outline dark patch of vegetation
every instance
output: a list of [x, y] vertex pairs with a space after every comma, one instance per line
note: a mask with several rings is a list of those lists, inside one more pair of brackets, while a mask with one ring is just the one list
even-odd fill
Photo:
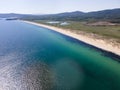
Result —
[[0, 14], [0, 18], [13, 17], [17, 17], [21, 19], [28, 20], [47, 20], [62, 21], [67, 21], [65, 20], [70, 21], [102, 21], [100, 20], [105, 21], [109, 21], [115, 23], [120, 23], [120, 9], [112, 9], [110, 10], [105, 10], [93, 12], [90, 12], [86, 13], [78, 11], [72, 12], [67, 12], [58, 14], [54, 14], [40, 15], [23, 14], [16, 14], [12, 13], [8, 14]]
[[62, 21], [90, 21], [88, 22], [93, 21], [108, 21], [116, 23], [120, 23], [120, 9], [114, 9], [112, 10], [106, 10], [94, 12], [90, 12], [86, 13], [78, 11], [74, 12], [69, 12], [57, 14], [44, 15], [34, 16], [36, 17], [32, 16], [30, 18], [30, 16], [26, 18], [27, 17], [24, 18], [23, 16], [23, 19], [30, 19], [34, 20], [32, 19], [37, 20], [47, 20]]

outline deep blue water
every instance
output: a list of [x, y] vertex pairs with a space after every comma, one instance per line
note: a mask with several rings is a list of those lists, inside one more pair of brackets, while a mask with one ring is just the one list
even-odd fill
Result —
[[119, 56], [117, 56], [111, 53], [109, 53], [86, 44], [77, 40], [45, 28], [25, 23], [26, 22], [18, 21], [10, 21], [0, 20], [0, 89], [5, 90], [120, 90], [120, 85], [119, 87], [120, 79], [120, 64], [118, 61], [120, 60]]

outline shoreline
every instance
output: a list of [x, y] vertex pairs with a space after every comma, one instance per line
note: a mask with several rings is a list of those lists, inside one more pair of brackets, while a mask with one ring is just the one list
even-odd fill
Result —
[[69, 36], [78, 40], [79, 40], [83, 42], [91, 45], [97, 47], [101, 49], [115, 54], [120, 56], [120, 47], [117, 46], [109, 43], [108, 42], [107, 40], [100, 39], [89, 37], [90, 36], [83, 34], [85, 35], [81, 34], [78, 34], [69, 30], [65, 29], [63, 29], [56, 27], [47, 25], [34, 22], [28, 21], [23, 21], [23, 22], [35, 25], [42, 27], [47, 28], [54, 31], [58, 32], [67, 36]]

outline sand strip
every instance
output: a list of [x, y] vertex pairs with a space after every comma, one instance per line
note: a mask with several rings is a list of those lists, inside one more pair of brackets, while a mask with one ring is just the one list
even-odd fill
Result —
[[117, 46], [109, 43], [105, 40], [95, 38], [91, 38], [86, 35], [80, 34], [75, 33], [69, 30], [67, 30], [59, 28], [52, 26], [42, 24], [29, 21], [24, 21], [24, 22], [35, 25], [42, 27], [44, 27], [55, 31], [63, 34], [74, 38], [89, 44], [104, 50], [111, 52], [115, 54], [120, 55], [120, 47]]

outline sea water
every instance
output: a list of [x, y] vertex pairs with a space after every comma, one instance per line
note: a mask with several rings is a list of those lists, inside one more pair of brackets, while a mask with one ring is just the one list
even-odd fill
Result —
[[111, 53], [104, 51], [92, 46], [72, 38], [46, 28], [41, 27], [30, 24], [20, 21], [9, 21], [1, 20], [0, 23], [0, 90], [120, 90], [120, 62], [119, 64], [120, 59], [119, 56], [117, 56]]

